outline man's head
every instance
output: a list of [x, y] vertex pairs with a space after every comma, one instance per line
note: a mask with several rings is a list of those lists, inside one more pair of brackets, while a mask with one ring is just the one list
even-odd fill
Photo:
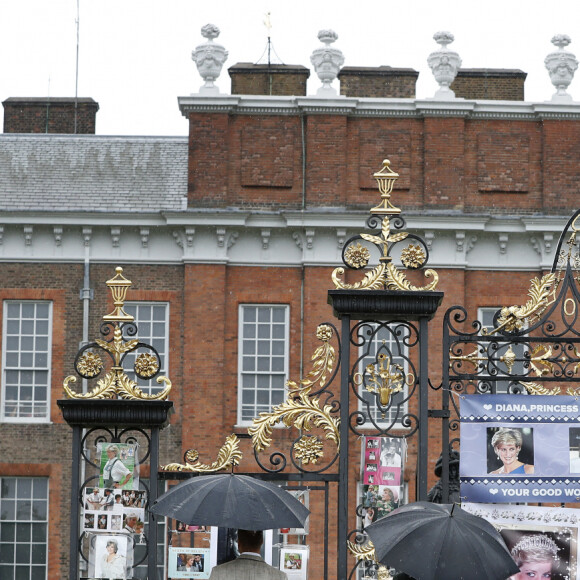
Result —
[[127, 515], [125, 521], [126, 526], [131, 527], [129, 528], [134, 528], [137, 522], [138, 518], [136, 513], [132, 512], [128, 514]]
[[255, 552], [259, 553], [264, 540], [263, 535], [263, 531], [259, 530], [259, 531], [244, 530], [240, 529], [238, 532], [238, 546], [240, 553], [245, 552]]

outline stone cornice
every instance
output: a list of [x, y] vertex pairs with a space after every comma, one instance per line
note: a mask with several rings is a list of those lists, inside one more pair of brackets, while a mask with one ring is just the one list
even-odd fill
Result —
[[[2, 215], [0, 221], [0, 262], [57, 263], [83, 262], [88, 255], [92, 262], [115, 263], [122, 259], [124, 263], [147, 264], [204, 264], [273, 267], [291, 267], [308, 266], [333, 268], [341, 265], [341, 250], [348, 239], [368, 232], [366, 225], [368, 212], [329, 208], [325, 210], [282, 212], [214, 210], [175, 212], [144, 217], [138, 214], [115, 214], [15, 213]], [[550, 268], [561, 230], [570, 216], [493, 216], [430, 212], [405, 215], [407, 231], [417, 234], [427, 241], [430, 254], [429, 266], [438, 269], [535, 271]]]
[[[320, 227], [325, 228], [344, 227], [364, 230], [366, 220], [369, 215], [368, 210], [354, 210], [341, 207], [328, 207], [301, 211], [274, 211], [239, 209], [210, 209], [196, 210], [188, 209], [181, 212], [140, 213], [88, 212], [29, 212], [23, 211], [1, 212], [0, 225], [56, 225], [68, 227], [81, 226], [107, 227], [118, 226], [129, 228], [144, 226], [169, 227], [214, 227], [218, 226], [254, 228]], [[516, 233], [544, 231], [559, 232], [568, 219], [569, 215], [539, 215], [517, 216], [470, 214], [445, 211], [416, 212], [408, 211], [404, 216], [408, 229], [460, 230]]]
[[553, 102], [533, 103], [522, 101], [501, 101], [453, 99], [449, 100], [425, 99], [391, 99], [338, 97], [332, 98], [312, 97], [272, 97], [240, 95], [231, 95], [204, 97], [197, 94], [189, 97], [180, 97], [178, 101], [181, 112], [186, 117], [191, 113], [222, 113], [274, 115], [330, 114], [363, 117], [458, 117], [478, 119], [503, 119], [529, 121], [548, 119], [580, 120], [580, 102], [552, 103]]

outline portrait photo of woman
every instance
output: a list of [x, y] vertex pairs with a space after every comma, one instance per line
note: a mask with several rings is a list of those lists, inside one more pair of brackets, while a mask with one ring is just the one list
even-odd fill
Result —
[[506, 474], [519, 475], [534, 474], [533, 455], [533, 436], [532, 429], [527, 428], [523, 434], [524, 429], [500, 427], [500, 428], [488, 428], [488, 438], [492, 452], [488, 454], [488, 471], [489, 475], [502, 475]]
[[510, 552], [514, 560], [520, 569], [520, 572], [510, 577], [510, 580], [527, 580], [531, 578], [542, 580], [562, 578], [559, 572], [560, 564], [560, 559], [559, 554], [560, 548], [554, 539], [545, 533], [528, 534], [520, 536]]
[[127, 541], [125, 537], [115, 536], [97, 537], [96, 554], [96, 572], [95, 576], [98, 578], [113, 579], [126, 579], [127, 575], [127, 562], [126, 553]]
[[528, 580], [532, 578], [539, 580], [568, 580], [576, 577], [576, 565], [573, 565], [573, 572], [570, 568], [572, 556], [572, 546], [575, 545], [569, 531], [554, 529], [554, 531], [539, 531], [503, 529], [501, 534], [515, 562], [520, 569], [519, 573], [510, 576], [509, 580]]

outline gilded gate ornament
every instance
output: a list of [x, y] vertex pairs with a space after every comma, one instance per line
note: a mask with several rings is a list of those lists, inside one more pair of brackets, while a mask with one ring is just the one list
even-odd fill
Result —
[[358, 561], [365, 561], [374, 562], [377, 566], [378, 570], [377, 572], [379, 580], [393, 580], [387, 567], [381, 564], [376, 559], [376, 551], [373, 542], [367, 538], [366, 542], [362, 544], [358, 544], [354, 542], [348, 541], [347, 542], [348, 549], [351, 554]]
[[[378, 361], [378, 366], [373, 363], [367, 365], [364, 373], [355, 373], [353, 376], [353, 382], [358, 387], [363, 385], [368, 392], [375, 394], [378, 406], [381, 410], [383, 419], [386, 413], [386, 410], [391, 400], [391, 396], [396, 393], [403, 391], [405, 386], [412, 386], [415, 381], [415, 376], [411, 373], [405, 375], [404, 367], [397, 363], [392, 362], [390, 357], [384, 353], [380, 353], [377, 357]], [[367, 375], [368, 379], [364, 380]]]
[[405, 273], [395, 265], [391, 254], [394, 247], [404, 240], [414, 240], [400, 252], [401, 264], [410, 270], [422, 268], [428, 260], [428, 252], [424, 241], [417, 236], [400, 230], [404, 225], [404, 221], [400, 216], [402, 210], [391, 203], [391, 195], [394, 184], [399, 175], [390, 168], [390, 161], [385, 159], [381, 170], [373, 174], [378, 184], [381, 195], [381, 202], [370, 210], [371, 216], [367, 221], [368, 227], [381, 230], [375, 234], [363, 233], [348, 240], [343, 251], [343, 261], [349, 267], [356, 270], [363, 269], [368, 265], [371, 258], [371, 251], [358, 240], [362, 240], [375, 245], [380, 253], [379, 264], [373, 269], [367, 272], [362, 280], [353, 284], [346, 283], [342, 280], [345, 270], [341, 267], [335, 269], [332, 274], [332, 280], [336, 289], [429, 291], [433, 291], [438, 283], [438, 274], [432, 269], [425, 270], [424, 277], [432, 279], [430, 283], [422, 287], [415, 286], [407, 279]]
[[75, 370], [82, 379], [95, 379], [106, 366], [100, 354], [108, 355], [113, 364], [104, 377], [98, 380], [96, 386], [87, 393], [79, 393], [70, 386], [77, 382], [77, 377], [73, 375], [66, 377], [63, 383], [63, 388], [68, 397], [75, 399], [95, 399], [166, 400], [172, 387], [171, 381], [165, 376], [156, 377], [157, 383], [165, 385], [161, 391], [152, 395], [145, 394], [138, 384], [127, 375], [122, 364], [126, 354], [141, 348], [147, 350], [137, 355], [134, 364], [135, 374], [142, 379], [152, 379], [158, 374], [160, 367], [160, 356], [152, 346], [141, 342], [137, 339], [126, 337], [136, 335], [137, 331], [133, 316], [126, 313], [123, 309], [128, 289], [133, 284], [122, 275], [123, 269], [117, 266], [115, 276], [106, 282], [112, 294], [115, 309], [110, 314], [103, 316], [101, 332], [106, 338], [112, 334], [109, 340], [97, 339], [80, 349], [75, 360]]
[[449, 377], [457, 391], [466, 380], [482, 393], [490, 392], [497, 381], [509, 382], [509, 392], [526, 392], [533, 395], [557, 395], [564, 391], [571, 396], [580, 396], [580, 388], [577, 384], [580, 373], [580, 352], [576, 343], [580, 334], [578, 327], [580, 316], [578, 305], [580, 294], [580, 254], [577, 244], [578, 232], [580, 228], [580, 209], [569, 220], [560, 237], [551, 272], [532, 278], [528, 292], [528, 300], [523, 305], [504, 306], [496, 312], [491, 329], [482, 328], [481, 322], [474, 322], [475, 333], [454, 327], [452, 320], [463, 320], [463, 314], [447, 312], [445, 324], [455, 332], [448, 352]]
[[231, 434], [226, 439], [225, 443], [220, 449], [216, 460], [210, 464], [205, 464], [198, 461], [199, 453], [193, 449], [188, 450], [184, 456], [185, 464], [171, 463], [160, 468], [163, 471], [177, 472], [208, 473], [213, 473], [231, 468], [239, 464], [242, 458], [242, 453], [239, 449], [239, 439], [235, 434]]
[[[262, 452], [272, 444], [272, 431], [275, 425], [282, 423], [287, 426], [309, 432], [313, 426], [320, 428], [325, 432], [325, 438], [339, 446], [339, 420], [335, 415], [335, 409], [331, 404], [320, 406], [320, 398], [310, 394], [316, 385], [323, 389], [329, 376], [332, 372], [336, 356], [334, 348], [330, 343], [333, 333], [330, 325], [318, 325], [316, 336], [323, 343], [315, 351], [311, 358], [314, 368], [298, 383], [288, 380], [289, 393], [286, 402], [275, 406], [267, 413], [263, 412], [253, 420], [253, 426], [248, 429], [255, 452]], [[323, 455], [323, 445], [317, 436], [307, 436], [303, 435], [294, 446], [296, 456], [303, 464], [316, 463]]]

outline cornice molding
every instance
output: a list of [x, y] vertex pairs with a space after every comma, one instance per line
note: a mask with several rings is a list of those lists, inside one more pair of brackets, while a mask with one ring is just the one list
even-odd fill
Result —
[[[207, 211], [151, 216], [145, 222], [141, 215], [86, 215], [83, 220], [60, 213], [37, 216], [23, 214], [0, 218], [0, 262], [57, 263], [83, 262], [87, 254], [92, 262], [113, 263], [122, 255], [125, 263], [148, 264], [207, 264], [270, 267], [292, 267], [311, 266], [336, 267], [341, 265], [341, 251], [345, 241], [354, 236], [367, 232], [365, 222], [368, 213], [345, 213], [334, 207], [332, 211], [292, 212]], [[406, 230], [428, 238], [430, 246], [430, 267], [472, 270], [542, 270], [551, 265], [559, 235], [569, 216], [538, 216], [514, 217], [470, 215], [432, 215], [417, 214], [406, 216]]]
[[355, 98], [340, 96], [333, 98], [311, 96], [303, 97], [259, 96], [241, 95], [216, 97], [212, 96], [191, 95], [193, 96], [177, 98], [182, 114], [187, 117], [190, 113], [217, 113], [247, 115], [304, 115], [329, 114], [362, 117], [410, 117], [414, 118], [435, 117], [460, 117], [472, 119], [488, 119], [538, 121], [546, 119], [561, 120], [580, 120], [580, 102], [555, 103], [551, 102], [535, 103], [521, 101], [501, 101], [456, 99], [444, 100], [429, 99]]

